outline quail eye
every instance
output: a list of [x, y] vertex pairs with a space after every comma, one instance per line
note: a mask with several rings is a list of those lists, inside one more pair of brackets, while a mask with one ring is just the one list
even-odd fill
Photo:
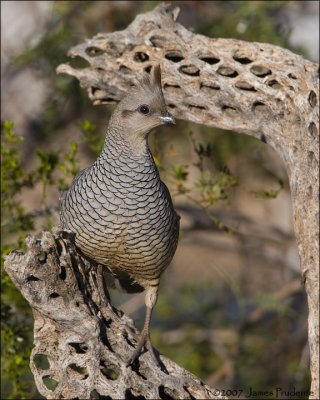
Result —
[[146, 105], [141, 105], [139, 108], [139, 112], [145, 115], [149, 114], [150, 112], [150, 108]]

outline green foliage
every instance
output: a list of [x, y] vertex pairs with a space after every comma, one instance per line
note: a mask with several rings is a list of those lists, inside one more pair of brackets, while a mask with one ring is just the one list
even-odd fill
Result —
[[187, 178], [188, 175], [187, 166], [177, 165], [173, 165], [172, 168], [172, 173], [173, 177], [175, 180], [185, 182]]
[[[2, 390], [11, 393], [9, 398], [16, 399], [18, 398], [23, 399], [30, 398], [30, 381], [32, 377], [29, 367], [30, 349], [32, 342], [31, 317], [29, 309], [27, 313], [29, 318], [24, 317], [23, 320], [17, 317], [12, 306], [2, 302], [1, 307], [1, 351], [2, 357], [1, 368], [1, 372], [3, 379], [2, 386]], [[8, 285], [11, 291], [13, 288], [11, 283], [2, 281], [2, 290], [8, 291]]]
[[59, 177], [59, 185], [61, 189], [67, 189], [68, 185], [66, 178], [67, 177], [74, 177], [79, 172], [78, 163], [77, 157], [78, 145], [77, 143], [72, 143], [70, 147], [70, 150], [66, 152], [64, 162], [62, 162], [58, 163], [58, 166], [61, 171], [63, 175]]
[[47, 184], [53, 184], [53, 179], [52, 175], [54, 170], [58, 163], [58, 155], [51, 151], [47, 152], [37, 149], [35, 154], [40, 162], [38, 167], [36, 171], [35, 179], [42, 183], [42, 202], [44, 203], [46, 195]]
[[99, 133], [96, 125], [89, 121], [89, 120], [86, 119], [81, 121], [81, 130], [84, 137], [88, 145], [90, 150], [92, 151], [94, 155], [98, 155], [101, 151], [103, 149], [104, 139]]
[[[54, 175], [58, 168], [64, 172], [64, 177], [59, 179], [60, 186], [77, 172], [77, 144], [71, 144], [70, 150], [60, 156], [51, 150], [45, 152], [39, 149], [34, 150], [37, 164], [31, 171], [26, 171], [22, 162], [21, 145], [23, 141], [23, 137], [15, 133], [13, 121], [3, 121], [1, 132], [2, 145], [1, 150], [1, 222], [1, 286], [2, 290], [1, 315], [1, 333], [2, 339], [1, 350], [2, 354], [1, 371], [3, 380], [2, 384], [3, 394], [0, 398], [30, 398], [30, 393], [35, 390], [32, 384], [32, 375], [29, 368], [29, 360], [32, 343], [32, 314], [29, 305], [17, 290], [3, 269], [4, 257], [13, 250], [20, 249], [25, 249], [24, 237], [33, 230], [35, 225], [35, 215], [26, 211], [21, 203], [21, 195], [26, 190], [30, 190], [40, 185], [42, 189], [42, 203], [44, 203], [47, 186], [56, 186], [58, 182]], [[47, 223], [50, 227], [50, 219]]]
[[187, 165], [175, 164], [171, 165], [171, 170], [166, 178], [171, 184], [171, 189], [174, 196], [183, 196], [196, 205], [204, 210], [217, 228], [229, 233], [233, 232], [232, 228], [227, 226], [213, 215], [214, 208], [219, 202], [227, 200], [232, 193], [232, 189], [238, 185], [239, 181], [237, 177], [231, 173], [225, 163], [227, 159], [224, 159], [223, 166], [216, 167], [212, 161], [217, 151], [211, 143], [200, 142], [195, 136], [192, 131], [188, 131], [187, 133], [191, 141], [192, 147], [197, 159], [193, 164], [200, 174], [196, 179], [189, 171], [191, 164]]
[[188, 193], [188, 198], [201, 207], [205, 209], [216, 204], [219, 201], [227, 199], [230, 193], [230, 189], [237, 185], [238, 181], [236, 177], [232, 175], [228, 169], [224, 166], [224, 170], [219, 171], [213, 168], [212, 163], [206, 167], [206, 161], [211, 159], [214, 153], [211, 143], [205, 143], [197, 142], [192, 132], [189, 132], [195, 154], [197, 155], [198, 159], [194, 164], [199, 170], [200, 174], [199, 178], [195, 180], [191, 177], [188, 181], [189, 176], [188, 165], [175, 164], [172, 167], [170, 176], [177, 195]]
[[[33, 228], [33, 222], [24, 212], [24, 210], [17, 198], [17, 194], [20, 194], [23, 188], [31, 188], [34, 184], [32, 174], [25, 172], [21, 163], [21, 150], [16, 146], [23, 141], [22, 137], [17, 135], [14, 130], [14, 124], [10, 121], [5, 121], [2, 125], [1, 134], [2, 139], [1, 154], [1, 227], [2, 235], [15, 233], [19, 231], [26, 232]], [[9, 246], [6, 251], [11, 251]]]
[[45, 196], [48, 185], [53, 186], [57, 184], [54, 174], [58, 167], [65, 175], [59, 178], [59, 182], [61, 186], [65, 185], [66, 179], [71, 176], [72, 177], [78, 172], [77, 163], [77, 144], [72, 143], [69, 151], [59, 157], [57, 153], [50, 150], [46, 151], [39, 149], [35, 149], [35, 157], [37, 161], [36, 167], [30, 171], [26, 171], [22, 163], [21, 145], [23, 142], [23, 137], [16, 134], [14, 130], [14, 125], [12, 121], [3, 121], [1, 133], [2, 138], [1, 155], [1, 216], [2, 221], [1, 225], [2, 233], [5, 239], [2, 243], [6, 243], [6, 248], [5, 255], [13, 247], [8, 244], [8, 239], [12, 233], [21, 242], [21, 233], [28, 232], [34, 228], [34, 223], [32, 215], [26, 213], [21, 203], [21, 197], [19, 197], [23, 190], [33, 189], [36, 185], [41, 185], [42, 189], [42, 196], [41, 203], [45, 203]]
[[[1, 207], [8, 207], [14, 194], [21, 191], [24, 186], [32, 187], [32, 179], [30, 175], [24, 177], [23, 169], [20, 162], [20, 155], [16, 145], [22, 142], [23, 138], [14, 132], [14, 125], [12, 121], [4, 121], [1, 131], [2, 138], [1, 155]], [[10, 143], [10, 146], [5, 145]]]
[[185, 184], [187, 183], [188, 172], [187, 170], [188, 166], [179, 165], [179, 164], [177, 165], [173, 165], [171, 171], [171, 175], [173, 179], [174, 186], [176, 191], [176, 195], [188, 193], [190, 191], [186, 186]]
[[[25, 398], [28, 387], [24, 378], [31, 375], [28, 369], [29, 354], [32, 340], [31, 335], [30, 322], [31, 313], [26, 301], [21, 296], [3, 270], [1, 270], [1, 279], [2, 298], [1, 307], [1, 351], [2, 355], [1, 372], [4, 379], [2, 387], [10, 386], [10, 398]], [[1, 150], [1, 233], [2, 238], [1, 249], [1, 267], [3, 264], [5, 255], [22, 243], [22, 236], [18, 236], [12, 243], [8, 242], [8, 237], [33, 229], [33, 221], [25, 213], [17, 197], [24, 187], [30, 188], [34, 185], [30, 174], [26, 174], [22, 166], [19, 145], [24, 139], [15, 133], [13, 121], [4, 121], [2, 125], [1, 134], [2, 143]], [[24, 318], [20, 319], [15, 316], [14, 309], [23, 310]], [[25, 322], [29, 319], [29, 323]]]
[[217, 203], [218, 201], [228, 199], [228, 190], [236, 185], [237, 181], [236, 177], [224, 172], [220, 172], [216, 177], [211, 171], [207, 170], [202, 173], [200, 177], [196, 182], [196, 187], [200, 188], [201, 194], [201, 202], [203, 207], [211, 206]]
[[278, 30], [273, 17], [274, 13], [287, 3], [286, 1], [274, 1], [270, 2], [262, 1], [228, 1], [224, 2], [219, 2], [219, 10], [226, 18], [217, 18], [213, 21], [208, 19], [202, 22], [198, 29], [199, 33], [212, 37], [234, 38], [244, 40], [256, 42], [266, 42], [281, 46], [286, 45], [286, 38]]
[[267, 199], [273, 199], [277, 198], [277, 197], [284, 186], [284, 183], [280, 180], [278, 181], [279, 185], [279, 188], [277, 189], [273, 189], [257, 191], [253, 191], [251, 192], [256, 198]]

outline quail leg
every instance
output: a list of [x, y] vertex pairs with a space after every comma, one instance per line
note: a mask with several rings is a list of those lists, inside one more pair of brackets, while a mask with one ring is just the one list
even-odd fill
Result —
[[157, 300], [158, 286], [154, 287], [148, 287], [146, 290], [145, 300], [146, 306], [146, 314], [145, 319], [144, 326], [142, 330], [141, 335], [136, 348], [132, 355], [127, 363], [127, 366], [131, 365], [135, 360], [135, 359], [139, 357], [144, 346], [149, 350], [152, 357], [156, 365], [158, 365], [161, 369], [161, 365], [158, 359], [155, 355], [154, 350], [151, 343], [150, 334], [150, 322], [153, 309], [154, 305], [155, 305]]

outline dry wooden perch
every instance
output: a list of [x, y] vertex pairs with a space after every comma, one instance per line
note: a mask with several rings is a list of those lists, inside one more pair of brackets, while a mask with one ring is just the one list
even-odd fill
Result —
[[109, 304], [105, 307], [99, 304], [99, 300], [95, 269], [89, 266], [78, 254], [75, 248], [73, 234], [66, 232], [55, 231], [54, 233], [43, 232], [41, 238], [27, 238], [28, 250], [25, 254], [21, 252], [14, 252], [7, 258], [5, 267], [17, 287], [33, 308], [35, 322], [34, 331], [34, 340], [35, 346], [32, 351], [30, 364], [39, 392], [49, 399], [100, 399], [132, 399], [136, 398], [161, 399], [208, 399], [223, 398], [197, 378], [165, 357], [160, 357], [167, 370], [167, 374], [155, 366], [152, 357], [147, 353], [143, 354], [132, 367], [126, 368], [126, 362], [131, 354], [139, 333], [133, 324], [132, 320]]
[[[80, 70], [66, 64], [58, 66], [58, 71], [78, 78], [82, 87], [87, 89], [90, 99], [96, 104], [118, 101], [144, 70], [149, 71], [152, 64], [161, 63], [164, 93], [169, 109], [177, 118], [247, 134], [262, 140], [273, 147], [285, 163], [290, 181], [295, 233], [301, 260], [301, 271], [308, 297], [309, 315], [309, 338], [312, 382], [310, 398], [319, 399], [319, 261], [318, 240], [319, 226], [318, 203], [319, 186], [318, 171], [319, 160], [318, 65], [282, 48], [267, 44], [246, 42], [230, 39], [214, 39], [192, 33], [176, 22], [179, 10], [164, 3], [151, 12], [138, 16], [125, 31], [97, 35], [69, 51], [70, 57], [80, 57], [89, 63], [88, 67]], [[137, 332], [130, 319], [109, 306], [100, 313], [93, 270], [86, 272], [86, 268], [76, 251], [68, 234], [44, 232], [39, 240], [29, 239], [27, 254], [13, 252], [6, 260], [6, 269], [16, 285], [32, 306], [35, 319], [35, 346], [31, 358], [31, 366], [39, 391], [48, 398], [137, 398], [210, 398], [220, 398], [214, 390], [204, 385], [201, 381], [166, 358], [161, 357], [170, 375], [155, 369], [147, 353], [142, 356], [139, 365], [126, 369], [123, 361], [131, 351]], [[47, 370], [39, 369], [39, 354], [45, 354], [50, 364]], [[50, 391], [42, 380], [46, 376], [59, 382], [55, 389]]]

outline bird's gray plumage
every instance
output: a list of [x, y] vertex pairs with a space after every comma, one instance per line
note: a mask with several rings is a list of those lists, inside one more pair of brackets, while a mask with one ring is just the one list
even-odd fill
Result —
[[[174, 209], [168, 189], [161, 180], [147, 143], [147, 136], [152, 128], [165, 123], [174, 121], [173, 117], [167, 112], [162, 93], [159, 67], [154, 67], [151, 78], [146, 77], [120, 102], [110, 120], [103, 151], [92, 166], [80, 172], [73, 182], [70, 188], [60, 199], [61, 221], [63, 228], [76, 232], [76, 245], [86, 257], [106, 267], [116, 275], [122, 275], [137, 283], [137, 287], [146, 289], [146, 305], [151, 311], [156, 301], [160, 276], [171, 261], [177, 246], [179, 227], [179, 218]], [[149, 113], [145, 114], [146, 109]]]
[[128, 273], [143, 285], [144, 281], [157, 280], [170, 262], [176, 248], [178, 232], [178, 219], [174, 211], [168, 190], [161, 181], [150, 152], [147, 148], [145, 154], [135, 157], [110, 143], [111, 139], [106, 143], [106, 148], [92, 166], [84, 171], [75, 179], [71, 188], [65, 195], [61, 203], [61, 220], [64, 227], [76, 233], [76, 244], [85, 255], [97, 262], [112, 268], [119, 269]]

